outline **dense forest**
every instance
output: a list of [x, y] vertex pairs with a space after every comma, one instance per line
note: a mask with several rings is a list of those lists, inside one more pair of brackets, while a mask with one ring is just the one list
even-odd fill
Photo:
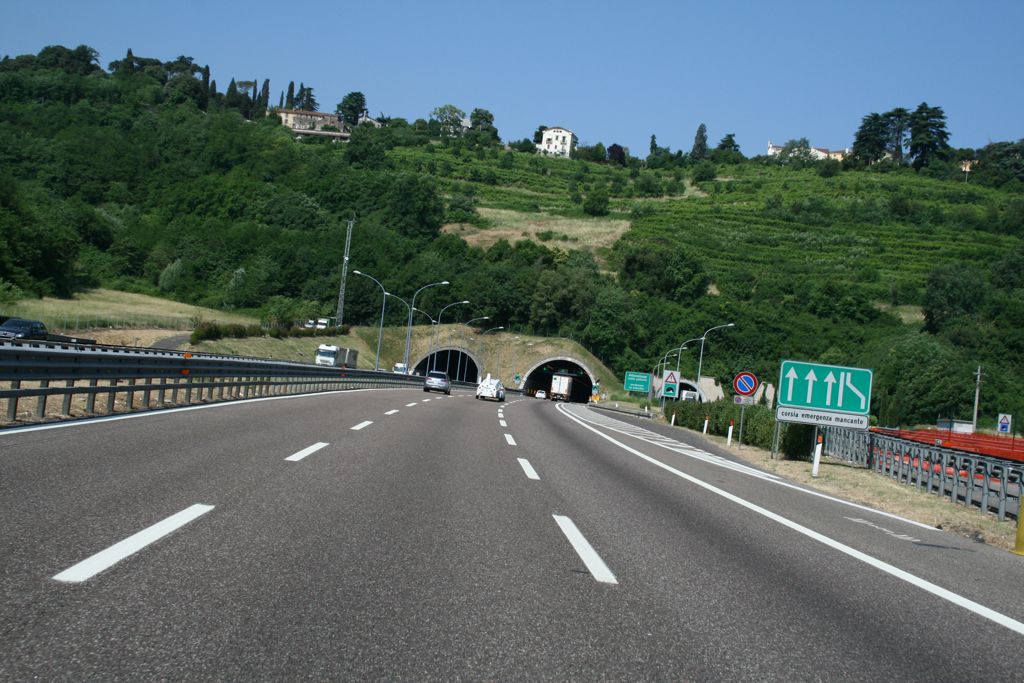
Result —
[[[347, 144], [313, 137], [298, 141], [273, 112], [275, 107], [319, 108], [313, 88], [299, 81], [272, 97], [269, 81], [231, 79], [222, 93], [208, 68], [185, 56], [169, 61], [127, 55], [103, 68], [91, 48], [50, 46], [38, 53], [0, 60], [0, 304], [28, 296], [65, 295], [100, 285], [211, 306], [257, 312], [268, 325], [334, 313], [347, 220], [355, 218], [350, 267], [372, 275], [401, 298], [440, 278], [452, 283], [421, 293], [416, 306], [435, 311], [452, 301], [470, 299], [473, 313], [510, 330], [573, 337], [617, 371], [651, 369], [667, 351], [725, 321], [736, 327], [710, 337], [703, 369], [727, 384], [739, 370], [751, 370], [771, 381], [783, 357], [870, 367], [875, 370], [874, 414], [886, 425], [932, 422], [937, 417], [970, 418], [976, 366], [983, 366], [982, 418], [993, 424], [996, 412], [1024, 413], [1017, 386], [1024, 370], [1024, 141], [993, 143], [980, 150], [950, 150], [941, 108], [927, 105], [866, 115], [854, 138], [854, 154], [842, 161], [815, 159], [806, 140], [789, 141], [780, 155], [745, 157], [731, 133], [710, 144], [703, 123], [689, 152], [661, 148], [652, 134], [650, 154], [640, 159], [613, 143], [582, 146], [571, 161], [535, 155], [530, 138], [503, 145], [491, 112], [444, 105], [415, 121], [386, 117], [358, 126], [367, 98], [352, 92], [336, 108], [353, 132]], [[628, 220], [629, 230], [611, 246], [592, 246], [575, 234], [561, 233], [473, 248], [443, 226], [462, 223], [485, 233], [498, 210], [515, 215], [560, 216], [586, 224]], [[366, 278], [349, 277], [344, 322], [375, 325], [380, 313], [380, 290]], [[408, 311], [396, 303], [388, 308], [389, 324], [400, 324]]]

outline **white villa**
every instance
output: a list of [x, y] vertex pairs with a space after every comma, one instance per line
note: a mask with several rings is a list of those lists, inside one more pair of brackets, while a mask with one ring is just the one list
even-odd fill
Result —
[[[834, 159], [841, 161], [852, 152], [849, 148], [838, 150], [831, 150], [824, 148], [810, 147], [810, 154], [815, 160]], [[776, 145], [769, 140], [767, 154], [769, 156], [774, 156], [780, 154], [783, 150], [785, 146]]]
[[544, 130], [542, 134], [542, 141], [536, 145], [538, 152], [550, 155], [569, 158], [576, 147], [578, 143], [578, 138], [571, 130], [560, 127], [552, 127]]
[[[282, 124], [295, 132], [298, 138], [307, 135], [333, 138], [337, 140], [347, 141], [350, 137], [347, 127], [337, 114], [330, 113], [289, 109], [277, 109], [273, 111], [281, 118]], [[324, 130], [325, 127], [330, 127], [334, 130]]]

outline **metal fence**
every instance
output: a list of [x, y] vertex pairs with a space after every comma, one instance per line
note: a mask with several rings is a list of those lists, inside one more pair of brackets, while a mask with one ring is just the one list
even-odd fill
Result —
[[266, 359], [135, 348], [78, 345], [63, 343], [2, 341], [0, 345], [0, 404], [6, 400], [6, 410], [0, 413], [0, 426], [8, 427], [37, 422], [230, 400], [339, 390], [422, 386], [422, 377]]
[[872, 469], [897, 481], [937, 495], [949, 498], [952, 502], [976, 507], [985, 512], [994, 513], [1000, 521], [1010, 517], [1016, 519], [1020, 516], [1022, 482], [1024, 478], [1024, 465], [934, 445], [911, 441], [869, 431], [850, 430], [824, 427], [824, 452], [829, 456], [843, 459]]

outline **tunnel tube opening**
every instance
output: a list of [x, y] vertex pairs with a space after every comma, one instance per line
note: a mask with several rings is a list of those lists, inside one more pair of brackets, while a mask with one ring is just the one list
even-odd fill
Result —
[[552, 382], [555, 375], [571, 377], [569, 402], [586, 403], [590, 400], [594, 386], [589, 372], [580, 364], [570, 359], [552, 359], [544, 362], [529, 372], [525, 378], [523, 385], [523, 395], [535, 396], [538, 390], [543, 390], [551, 399]]
[[437, 349], [419, 361], [413, 368], [413, 374], [423, 376], [430, 370], [437, 370], [446, 372], [451, 380], [475, 383], [479, 381], [480, 370], [477, 361], [467, 352], [454, 348]]

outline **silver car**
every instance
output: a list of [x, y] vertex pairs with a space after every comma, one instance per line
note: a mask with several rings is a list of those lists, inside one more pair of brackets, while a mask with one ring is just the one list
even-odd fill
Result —
[[447, 373], [442, 371], [429, 371], [426, 377], [423, 389], [424, 392], [433, 391], [438, 391], [450, 396], [451, 390], [451, 384]]

